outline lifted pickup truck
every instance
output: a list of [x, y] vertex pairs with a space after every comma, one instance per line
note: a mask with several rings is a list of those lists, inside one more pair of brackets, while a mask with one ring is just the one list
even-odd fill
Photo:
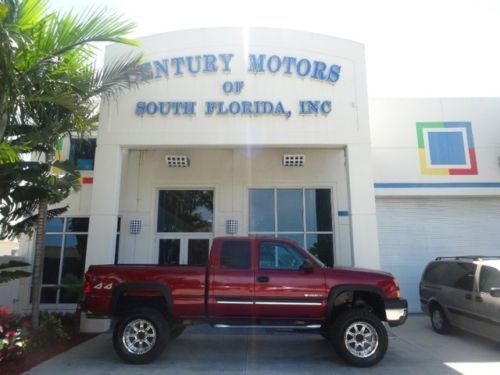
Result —
[[186, 325], [201, 322], [209, 323], [216, 327], [275, 327], [299, 329], [315, 329], [332, 342], [337, 353], [350, 364], [361, 367], [371, 366], [382, 360], [388, 345], [388, 337], [383, 321], [392, 326], [402, 325], [407, 317], [407, 301], [401, 298], [398, 283], [390, 273], [342, 267], [328, 268], [309, 253], [290, 241], [273, 238], [226, 237], [214, 239], [207, 266], [119, 265], [91, 265], [85, 276], [85, 297], [83, 308], [89, 318], [115, 318], [113, 341], [116, 352], [125, 361], [133, 363], [146, 363], [152, 361], [162, 350], [169, 340], [178, 336]]

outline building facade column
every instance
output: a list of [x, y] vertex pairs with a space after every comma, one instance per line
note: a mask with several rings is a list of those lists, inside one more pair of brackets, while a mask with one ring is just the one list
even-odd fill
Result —
[[[100, 144], [96, 149], [93, 187], [92, 192], [91, 207], [85, 269], [94, 264], [113, 264], [115, 255], [120, 194], [123, 152], [119, 145], [104, 145]], [[110, 320], [87, 320], [84, 313], [82, 314], [81, 321], [81, 330], [85, 332], [102, 332], [109, 329]]]
[[376, 269], [380, 269], [380, 259], [378, 239], [378, 232], [376, 216], [375, 193], [374, 191], [371, 152], [371, 147], [369, 143], [361, 143], [357, 144], [349, 144], [346, 148], [348, 190], [349, 194], [351, 230], [351, 237], [353, 265], [357, 267]]

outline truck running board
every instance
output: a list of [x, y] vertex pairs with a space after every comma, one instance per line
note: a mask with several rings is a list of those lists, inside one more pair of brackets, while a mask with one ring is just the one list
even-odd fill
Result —
[[290, 329], [313, 330], [321, 329], [321, 325], [317, 324], [305, 325], [240, 325], [236, 324], [232, 325], [228, 324], [213, 324], [212, 326], [215, 328], [253, 328], [276, 329]]

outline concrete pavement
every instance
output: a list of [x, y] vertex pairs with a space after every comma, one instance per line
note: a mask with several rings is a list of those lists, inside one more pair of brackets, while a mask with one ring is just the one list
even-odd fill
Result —
[[369, 369], [360, 369], [348, 366], [334, 353], [330, 343], [317, 334], [280, 331], [229, 329], [215, 329], [205, 325], [189, 327], [180, 337], [173, 341], [161, 356], [151, 364], [136, 366], [123, 363], [113, 351], [111, 339], [111, 334], [103, 334], [30, 370], [27, 374], [34, 375], [61, 373], [69, 373], [73, 375], [122, 374], [148, 373], [148, 375], [161, 374], [305, 374], [350, 374], [370, 371], [370, 375], [379, 375], [401, 374], [408, 375], [434, 374], [500, 374], [500, 345], [465, 333], [455, 333], [449, 336], [442, 336], [433, 332], [428, 318], [422, 315], [411, 315], [404, 326], [389, 329], [390, 343], [385, 358], [377, 365]]

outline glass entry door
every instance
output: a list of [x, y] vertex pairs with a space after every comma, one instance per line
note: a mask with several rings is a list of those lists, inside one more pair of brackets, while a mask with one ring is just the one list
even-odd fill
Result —
[[192, 190], [175, 189], [171, 190], [160, 190], [158, 194], [158, 200], [156, 244], [158, 252], [158, 264], [175, 265], [190, 265], [203, 266], [207, 264], [208, 256], [213, 235], [213, 210], [214, 190]]
[[162, 236], [162, 238], [158, 238], [158, 264], [165, 265], [183, 265], [204, 266], [207, 264], [212, 237], [205, 235], [183, 234], [177, 234], [170, 236]]

